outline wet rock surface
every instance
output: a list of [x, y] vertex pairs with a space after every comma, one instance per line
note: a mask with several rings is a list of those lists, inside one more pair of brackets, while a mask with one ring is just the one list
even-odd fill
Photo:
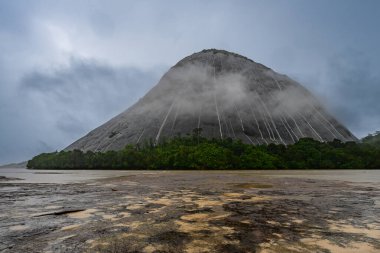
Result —
[[340, 181], [293, 178], [262, 177], [248, 173], [226, 172], [156, 172], [104, 179], [84, 183], [66, 184], [35, 184], [3, 182], [0, 186], [0, 252], [380, 252], [380, 183], [357, 183]]
[[0, 176], [0, 181], [9, 181], [20, 180], [22, 179], [9, 177], [4, 176]]

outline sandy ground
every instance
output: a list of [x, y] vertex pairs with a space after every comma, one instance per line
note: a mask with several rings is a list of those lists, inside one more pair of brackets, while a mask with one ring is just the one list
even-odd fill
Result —
[[380, 183], [356, 183], [344, 181], [300, 178], [282, 178], [259, 176], [250, 173], [193, 171], [187, 172], [156, 172], [88, 181], [84, 183], [66, 184], [12, 183], [6, 182], [0, 183], [0, 252], [190, 252], [282, 252], [380, 252]]

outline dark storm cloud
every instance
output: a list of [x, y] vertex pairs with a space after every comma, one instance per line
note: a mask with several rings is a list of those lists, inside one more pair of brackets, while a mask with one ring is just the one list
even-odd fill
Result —
[[[45, 109], [50, 111], [50, 113], [59, 112], [60, 117], [68, 117], [67, 122], [73, 122], [77, 119], [83, 119], [83, 115], [93, 115], [105, 119], [114, 113], [119, 112], [136, 99], [147, 91], [157, 79], [155, 73], [132, 68], [115, 68], [89, 60], [82, 60], [74, 58], [70, 61], [69, 65], [52, 70], [49, 72], [35, 72], [27, 74], [22, 79], [19, 87], [19, 91], [23, 97], [30, 99], [34, 103], [34, 99], [38, 99]], [[71, 113], [75, 111], [75, 116]], [[57, 123], [60, 125], [63, 121]]]
[[218, 0], [170, 1], [85, 0], [47, 1], [0, 0], [0, 164], [25, 159], [42, 151], [60, 149], [129, 106], [154, 85], [167, 68], [189, 54], [208, 48], [218, 48], [242, 54], [279, 72], [286, 74], [299, 81], [325, 101], [326, 107], [331, 111], [359, 137], [380, 129], [377, 98], [379, 92], [380, 46], [380, 35], [377, 31], [380, 17], [380, 1], [328, 0], [312, 1], [238, 1]]
[[[5, 103], [13, 107], [0, 110], [0, 116], [3, 120], [0, 128], [1, 132], [11, 134], [1, 136], [0, 149], [0, 156], [6, 162], [22, 160], [26, 153], [29, 157], [41, 152], [49, 152], [63, 148], [95, 126], [102, 124], [111, 117], [123, 111], [145, 93], [158, 79], [158, 73], [153, 71], [145, 71], [134, 68], [116, 67], [90, 60], [85, 60], [73, 58], [68, 65], [55, 68], [48, 71], [27, 73], [20, 81], [14, 98], [20, 98], [14, 101], [9, 100]], [[0, 95], [2, 100], [7, 98]]]
[[[352, 49], [343, 50], [325, 58], [325, 62], [319, 63], [318, 71], [303, 71], [301, 66], [293, 73], [290, 76], [308, 88], [322, 101], [324, 105], [334, 116], [351, 130], [356, 136], [360, 138], [374, 132], [380, 128], [380, 105], [378, 102], [380, 91], [380, 74], [378, 71], [380, 64], [380, 59], [373, 58], [373, 55], [360, 51]], [[305, 65], [312, 69], [317, 66]]]
[[328, 65], [327, 77], [324, 79], [328, 80], [328, 85], [331, 87], [328, 99], [332, 109], [339, 118], [346, 123], [348, 127], [361, 136], [368, 134], [364, 129], [380, 129], [380, 105], [379, 101], [380, 95], [380, 74], [378, 71], [377, 66], [373, 64], [365, 54], [354, 50], [334, 57]]
[[113, 68], [109, 66], [92, 61], [86, 61], [73, 59], [69, 66], [54, 70], [50, 73], [32, 73], [25, 76], [22, 81], [20, 87], [20, 92], [25, 93], [25, 96], [31, 99], [39, 99], [39, 103], [52, 115], [56, 115], [57, 120], [56, 127], [62, 131], [70, 135], [75, 134], [79, 136], [88, 126], [90, 122], [99, 124], [109, 119], [110, 116], [120, 113], [145, 93], [146, 93], [153, 83], [157, 82], [158, 74], [153, 72], [145, 71], [133, 68]]

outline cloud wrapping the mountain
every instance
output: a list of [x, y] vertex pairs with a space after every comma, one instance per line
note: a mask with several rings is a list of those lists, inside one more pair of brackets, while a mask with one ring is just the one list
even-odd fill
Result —
[[300, 82], [318, 96], [332, 113], [355, 134], [360, 137], [380, 129], [378, 96], [380, 90], [378, 70], [380, 66], [380, 35], [378, 31], [380, 1], [359, 2], [354, 0], [330, 1], [221, 1], [217, 0], [205, 1], [131, 1], [113, 0], [105, 2], [100, 0], [68, 1], [22, 0], [0, 1], [0, 164], [27, 159], [40, 152], [60, 149], [128, 107], [158, 82], [161, 75], [171, 66], [184, 57], [205, 48], [218, 48], [238, 53], [263, 64]]

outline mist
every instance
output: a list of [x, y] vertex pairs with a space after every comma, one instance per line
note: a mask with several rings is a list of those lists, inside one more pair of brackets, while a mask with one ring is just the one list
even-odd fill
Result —
[[[380, 14], [380, 4], [376, 1], [361, 2], [353, 1], [320, 1], [311, 3], [295, 1], [206, 1], [194, 1], [187, 3], [168, 1], [110, 1], [105, 4], [101, 1], [67, 1], [58, 3], [51, 1], [38, 1], [28, 2], [16, 0], [12, 1], [0, 1], [0, 113], [0, 164], [26, 160], [41, 152], [49, 152], [62, 149], [77, 139], [128, 108], [153, 87], [167, 70], [182, 58], [206, 48], [218, 48], [238, 53], [269, 67], [278, 73], [285, 74], [307, 88], [322, 104], [325, 109], [358, 137], [362, 137], [379, 129], [380, 124], [378, 96], [380, 92], [380, 78], [378, 72], [380, 65], [380, 35], [376, 32]], [[227, 86], [218, 91], [221, 109], [232, 101], [222, 95], [232, 93], [244, 100], [244, 77], [232, 76], [218, 77], [220, 82], [237, 83], [237, 87]], [[273, 94], [274, 101], [268, 101], [275, 110], [274, 114], [281, 114], [281, 107], [275, 108], [287, 101], [296, 101], [282, 94]], [[291, 103], [284, 105], [290, 113], [300, 106]], [[182, 100], [184, 112], [189, 106], [190, 98]], [[178, 109], [172, 106], [173, 116]]]
[[238, 55], [223, 51], [207, 50], [192, 55], [182, 60], [169, 70], [151, 90], [133, 106], [69, 146], [66, 150], [80, 149], [86, 151], [97, 151], [120, 150], [128, 144], [137, 145], [141, 142], [152, 142], [156, 144], [176, 136], [192, 135], [195, 128], [203, 137], [221, 139], [230, 138], [257, 145], [271, 143], [288, 145], [297, 142], [300, 138], [309, 137], [321, 141], [330, 141], [337, 139], [344, 141], [357, 141], [356, 137], [332, 116], [310, 92], [295, 81], [264, 66]]

